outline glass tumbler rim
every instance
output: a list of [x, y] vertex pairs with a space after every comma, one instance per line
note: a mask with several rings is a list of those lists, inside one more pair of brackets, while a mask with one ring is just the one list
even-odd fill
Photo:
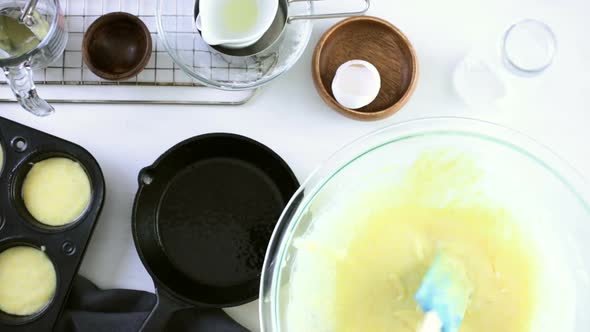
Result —
[[[521, 75], [530, 76], [538, 74], [546, 70], [553, 62], [558, 49], [556, 35], [548, 24], [537, 19], [529, 18], [524, 18], [513, 23], [507, 28], [502, 37], [502, 46], [501, 51], [503, 60], [508, 69]], [[547, 41], [550, 45], [547, 56], [549, 57], [546, 62], [539, 66], [527, 68], [515, 62], [512, 58], [507, 49], [507, 44], [511, 34], [518, 28], [528, 24], [535, 25], [536, 27], [541, 29], [546, 35]]]

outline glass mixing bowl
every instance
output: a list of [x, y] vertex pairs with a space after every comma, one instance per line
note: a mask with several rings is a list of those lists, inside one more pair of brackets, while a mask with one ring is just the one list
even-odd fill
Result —
[[292, 199], [282, 216], [270, 243], [265, 261], [261, 286], [260, 305], [262, 330], [287, 332], [296, 331], [334, 331], [327, 316], [333, 303], [334, 271], [330, 258], [319, 258], [311, 251], [300, 250], [297, 241], [303, 238], [315, 238], [317, 245], [335, 250], [346, 249], [346, 236], [353, 234], [342, 230], [348, 227], [344, 223], [332, 224], [321, 215], [360, 194], [361, 190], [382, 185], [399, 175], [401, 169], [411, 166], [423, 152], [435, 149], [450, 149], [474, 156], [483, 173], [483, 191], [487, 197], [509, 211], [524, 228], [534, 243], [534, 251], [543, 263], [538, 273], [540, 291], [531, 331], [581, 332], [590, 330], [590, 316], [586, 314], [590, 303], [590, 221], [589, 192], [580, 176], [554, 154], [547, 149], [521, 134], [493, 124], [460, 118], [433, 118], [412, 121], [388, 127], [359, 140], [338, 152], [311, 175]]
[[[179, 1], [157, 0], [157, 24], [159, 40], [176, 65], [197, 82], [212, 87], [227, 90], [242, 90], [253, 89], [266, 84], [292, 67], [302, 55], [309, 41], [312, 30], [312, 23], [308, 20], [293, 20], [285, 26], [281, 35], [270, 47], [255, 55], [243, 57], [226, 55], [212, 48], [204, 42], [194, 25], [194, 1]], [[289, 5], [288, 15], [311, 15], [313, 8], [311, 1], [299, 1], [295, 4]]]

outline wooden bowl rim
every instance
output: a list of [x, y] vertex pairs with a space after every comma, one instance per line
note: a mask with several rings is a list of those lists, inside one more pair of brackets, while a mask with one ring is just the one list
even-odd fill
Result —
[[[385, 118], [395, 113], [405, 105], [415, 90], [418, 78], [418, 61], [415, 49], [405, 34], [390, 22], [380, 18], [371, 16], [359, 16], [346, 19], [333, 26], [323, 34], [316, 47], [313, 56], [313, 78], [316, 86], [323, 100], [329, 104], [334, 109], [353, 118], [363, 120], [376, 120]], [[409, 85], [402, 97], [389, 107], [377, 112], [363, 112], [343, 107], [335, 99], [328, 91], [322, 81], [320, 70], [320, 58], [324, 47], [327, 41], [341, 28], [346, 25], [360, 21], [366, 21], [375, 22], [383, 25], [393, 32], [402, 40], [405, 47], [410, 51], [412, 63], [412, 67], [411, 80]]]
[[[145, 67], [149, 61], [152, 51], [152, 40], [150, 31], [142, 20], [138, 16], [124, 12], [112, 12], [101, 16], [92, 23], [84, 34], [82, 45], [82, 54], [84, 62], [93, 73], [102, 78], [107, 80], [116, 81], [124, 80], [132, 77], [140, 73]], [[136, 65], [125, 72], [117, 74], [110, 72], [104, 71], [96, 67], [93, 62], [90, 53], [89, 46], [93, 36], [97, 31], [108, 19], [127, 20], [137, 25], [146, 37], [146, 46], [142, 58]]]

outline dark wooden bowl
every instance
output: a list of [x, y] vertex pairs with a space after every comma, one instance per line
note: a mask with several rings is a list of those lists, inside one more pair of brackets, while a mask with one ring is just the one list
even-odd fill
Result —
[[114, 12], [100, 17], [90, 26], [84, 36], [82, 50], [84, 60], [89, 69], [98, 76], [107, 80], [124, 80], [139, 74], [146, 66], [150, 58], [152, 50], [152, 41], [150, 33], [144, 22], [137, 17], [128, 13]]
[[[375, 17], [362, 16], [350, 18], [340, 22], [327, 31], [320, 40], [315, 50], [312, 61], [313, 79], [318, 92], [324, 101], [334, 109], [350, 117], [360, 120], [376, 120], [385, 118], [395, 113], [408, 101], [416, 86], [418, 75], [418, 69], [417, 58], [413, 47], [405, 35], [389, 22]], [[369, 61], [377, 68], [381, 76], [382, 87], [376, 99], [370, 104], [362, 108], [354, 110], [346, 108], [339, 104], [333, 96], [331, 85], [337, 70], [343, 63], [355, 59]]]

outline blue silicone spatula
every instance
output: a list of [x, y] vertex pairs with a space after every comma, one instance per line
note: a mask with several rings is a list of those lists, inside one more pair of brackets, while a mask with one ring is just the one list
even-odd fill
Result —
[[424, 277], [421, 285], [416, 293], [415, 298], [425, 314], [424, 322], [418, 332], [457, 332], [462, 322], [469, 304], [473, 290], [464, 266], [459, 259], [440, 250], [437, 254], [428, 271]]

